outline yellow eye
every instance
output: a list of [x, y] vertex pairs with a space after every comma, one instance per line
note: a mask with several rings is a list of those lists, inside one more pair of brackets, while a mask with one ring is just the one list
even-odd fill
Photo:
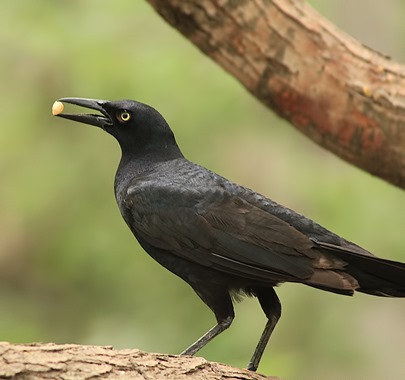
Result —
[[131, 116], [129, 112], [125, 111], [124, 111], [119, 114], [119, 120], [123, 122], [126, 122], [130, 120], [131, 118]]

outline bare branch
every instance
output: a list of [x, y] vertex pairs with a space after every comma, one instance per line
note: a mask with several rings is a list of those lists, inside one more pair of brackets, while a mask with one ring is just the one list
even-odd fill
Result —
[[405, 188], [405, 67], [362, 45], [327, 21], [302, 1], [292, 0], [186, 0], [147, 0], [163, 17], [202, 50], [234, 76], [258, 99], [290, 122], [311, 139], [349, 162], [400, 187]]

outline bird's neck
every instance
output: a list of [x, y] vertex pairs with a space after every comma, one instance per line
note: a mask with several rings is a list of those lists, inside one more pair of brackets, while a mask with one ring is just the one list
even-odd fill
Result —
[[131, 169], [132, 172], [137, 166], [139, 169], [134, 171], [135, 175], [138, 170], [142, 171], [146, 168], [153, 165], [179, 158], [184, 158], [184, 157], [177, 144], [174, 142], [157, 144], [155, 143], [138, 146], [120, 144], [122, 154], [119, 166], [118, 171]]
[[181, 158], [185, 158], [176, 144], [159, 149], [158, 151], [154, 150], [143, 149], [142, 151], [136, 150], [127, 150], [125, 147], [121, 146], [122, 154], [120, 162], [115, 177], [114, 188], [116, 196], [117, 197], [121, 190], [125, 189], [133, 178], [138, 177], [153, 169], [157, 166], [164, 162]]

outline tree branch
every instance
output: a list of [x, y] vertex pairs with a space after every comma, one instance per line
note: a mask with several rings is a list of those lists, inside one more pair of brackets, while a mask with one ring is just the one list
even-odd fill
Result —
[[0, 341], [0, 379], [28, 379], [32, 380], [51, 379], [135, 379], [139, 380], [146, 379], [150, 380], [157, 379], [173, 379], [180, 380], [184, 379], [203, 380], [217, 379], [242, 380], [278, 380], [245, 370], [230, 367], [223, 364], [209, 362], [202, 358], [171, 355], [155, 354], [146, 353], [136, 349], [114, 350], [110, 347], [92, 346], [83, 346], [70, 344], [58, 345], [50, 343], [46, 344], [40, 343], [18, 345]]
[[258, 99], [290, 122], [311, 139], [349, 162], [400, 187], [405, 188], [405, 67], [362, 45], [338, 29], [302, 1], [292, 0], [148, 0], [158, 13], [204, 52], [236, 78]]

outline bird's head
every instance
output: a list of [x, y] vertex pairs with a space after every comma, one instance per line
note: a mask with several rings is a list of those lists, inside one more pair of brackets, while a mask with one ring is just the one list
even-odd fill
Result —
[[[152, 155], [158, 157], [170, 159], [174, 156], [182, 156], [180, 151], [177, 145], [172, 131], [162, 115], [155, 109], [145, 104], [131, 100], [110, 101], [82, 98], [61, 98], [53, 104], [52, 111], [53, 115], [83, 123], [99, 127], [107, 132], [116, 138], [122, 148], [123, 154], [140, 155]], [[64, 109], [64, 103], [71, 104], [97, 111], [99, 113], [63, 113]]]

